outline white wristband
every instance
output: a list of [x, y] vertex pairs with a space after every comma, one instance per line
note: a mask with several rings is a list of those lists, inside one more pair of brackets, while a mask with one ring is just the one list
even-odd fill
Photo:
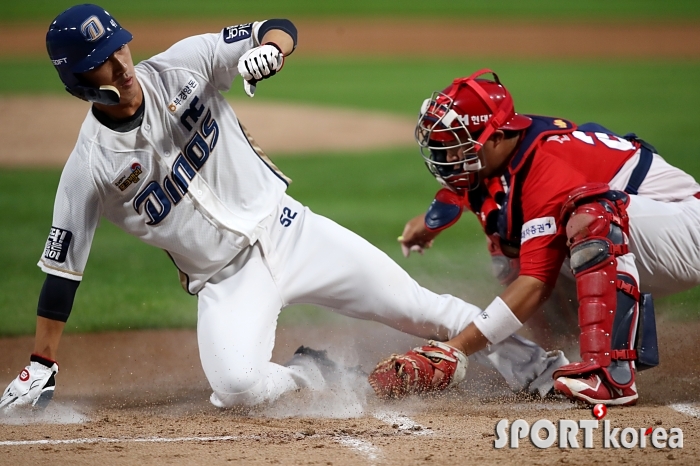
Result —
[[508, 306], [500, 297], [496, 297], [489, 306], [476, 317], [473, 323], [489, 341], [492, 345], [499, 343], [514, 333], [522, 327], [522, 323], [518, 319], [513, 313]]

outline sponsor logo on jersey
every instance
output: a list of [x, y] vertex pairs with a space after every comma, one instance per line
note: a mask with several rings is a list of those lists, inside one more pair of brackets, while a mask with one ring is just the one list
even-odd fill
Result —
[[521, 244], [533, 238], [550, 235], [555, 235], [557, 230], [555, 219], [554, 217], [544, 217], [530, 220], [523, 225], [521, 232]]
[[97, 16], [91, 16], [86, 20], [82, 23], [80, 28], [81, 32], [87, 41], [93, 42], [101, 38], [105, 34], [105, 29], [101, 22]]
[[177, 94], [173, 99], [168, 106], [168, 108], [171, 113], [175, 113], [184, 105], [187, 100], [191, 98], [195, 90], [199, 88], [199, 84], [193, 76], [190, 76], [184, 86]]
[[72, 237], [72, 232], [55, 227], [52, 227], [45, 246], [44, 254], [44, 258], [57, 262], [63, 262], [65, 261]]
[[113, 183], [119, 190], [123, 192], [130, 186], [137, 184], [141, 180], [141, 176], [144, 172], [142, 165], [138, 161], [133, 160], [130, 165], [121, 172], [117, 178]]
[[242, 25], [231, 26], [224, 28], [222, 32], [223, 38], [226, 43], [232, 43], [247, 39], [251, 37], [253, 23], [240, 24]]

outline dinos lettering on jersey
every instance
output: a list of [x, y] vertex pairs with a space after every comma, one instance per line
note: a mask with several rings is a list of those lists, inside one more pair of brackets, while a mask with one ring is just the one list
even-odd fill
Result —
[[230, 26], [223, 29], [222, 33], [224, 41], [225, 42], [230, 44], [241, 40], [248, 39], [251, 35], [252, 31], [253, 23], [247, 23], [243, 24], [234, 26]]
[[[188, 191], [190, 183], [205, 164], [217, 144], [220, 130], [216, 121], [208, 108], [204, 118], [199, 118], [206, 108], [203, 104], [199, 109], [188, 116], [195, 124], [201, 119], [200, 127], [189, 140], [184, 149], [174, 161], [170, 175], [165, 177], [162, 184], [154, 180], [147, 184], [134, 199], [133, 206], [136, 212], [140, 214], [142, 207], [149, 219], [146, 223], [150, 225], [156, 225], [165, 219], [172, 209], [173, 204], [177, 205]], [[199, 98], [195, 97], [189, 106], [197, 104]]]

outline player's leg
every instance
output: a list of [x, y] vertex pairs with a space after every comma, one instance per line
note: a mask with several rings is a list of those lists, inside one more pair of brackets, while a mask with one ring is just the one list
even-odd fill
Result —
[[318, 305], [353, 318], [378, 321], [406, 333], [428, 339], [446, 340], [454, 336], [480, 312], [478, 308], [450, 295], [438, 295], [420, 286], [395, 262], [383, 252], [358, 235], [330, 220], [312, 212], [291, 198], [286, 198], [289, 210], [298, 214], [289, 227], [277, 223], [269, 229], [271, 246], [265, 252], [280, 287], [280, 293], [287, 304], [303, 303]]
[[[444, 341], [459, 333], [477, 316], [481, 309], [451, 295], [439, 295], [422, 287], [395, 262], [383, 252], [358, 235], [322, 216], [316, 215], [292, 199], [287, 197], [288, 210], [296, 214], [294, 220], [286, 227], [280, 221], [270, 228], [270, 260], [285, 302], [315, 304], [354, 318], [378, 321], [403, 332], [428, 339]], [[530, 382], [549, 369], [569, 362], [564, 358], [548, 354], [540, 347], [522, 338], [511, 337], [500, 344], [491, 346], [488, 356], [479, 361], [496, 368], [516, 390], [528, 389], [549, 391], [554, 381], [548, 376], [542, 385], [529, 387]]]
[[630, 249], [634, 254], [640, 277], [641, 289], [656, 296], [662, 296], [684, 291], [700, 284], [700, 248], [696, 245], [700, 244], [700, 199], [692, 198], [683, 202], [662, 202], [638, 196], [630, 196], [630, 204], [627, 209], [630, 227]]
[[582, 187], [571, 194], [564, 208], [564, 219], [571, 252], [571, 266], [576, 279], [579, 305], [580, 349], [582, 361], [566, 365], [555, 372], [555, 388], [571, 398], [591, 404], [600, 403], [619, 405], [635, 404], [638, 397], [635, 381], [635, 361], [648, 362], [653, 355], [637, 353], [637, 335], [640, 318], [640, 302], [644, 302], [643, 315], [647, 316], [645, 332], [653, 332], [655, 346], [655, 326], [653, 312], [639, 291], [639, 280], [633, 254], [629, 251], [627, 238], [629, 234], [627, 212], [629, 197], [620, 191], [609, 191], [606, 184]]
[[198, 294], [198, 317], [197, 332], [201, 363], [207, 378], [214, 392], [211, 398], [212, 403], [218, 407], [249, 406], [278, 398], [282, 393], [302, 387], [323, 388], [324, 381], [318, 369], [312, 365], [301, 367], [303, 358], [297, 358], [287, 367], [270, 362], [275, 336], [278, 315], [282, 304], [277, 288], [258, 246], [253, 246], [243, 251], [233, 263], [213, 277]]

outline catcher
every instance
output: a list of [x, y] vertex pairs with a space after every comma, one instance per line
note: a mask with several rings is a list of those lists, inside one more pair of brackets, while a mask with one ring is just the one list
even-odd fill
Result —
[[[665, 295], [693, 288], [700, 282], [700, 251], [697, 246], [700, 227], [700, 186], [693, 177], [666, 162], [652, 146], [632, 134], [621, 136], [594, 122], [578, 125], [565, 119], [515, 113], [512, 97], [492, 70], [481, 70], [465, 78], [459, 78], [423, 103], [415, 132], [427, 168], [442, 185], [426, 213], [410, 220], [399, 239], [405, 255], [431, 246], [438, 233], [454, 224], [465, 209], [476, 213], [489, 240], [490, 250], [506, 288], [464, 331], [443, 344], [470, 355], [516, 332], [549, 299], [565, 259], [577, 284], [580, 360], [554, 370], [554, 389], [572, 399], [589, 404], [632, 405], [637, 402], [636, 372], [659, 364], [652, 295]], [[394, 396], [443, 389], [455, 375], [454, 362], [442, 357], [436, 365], [431, 354], [413, 351], [381, 362], [370, 376], [370, 382], [380, 396]]]

